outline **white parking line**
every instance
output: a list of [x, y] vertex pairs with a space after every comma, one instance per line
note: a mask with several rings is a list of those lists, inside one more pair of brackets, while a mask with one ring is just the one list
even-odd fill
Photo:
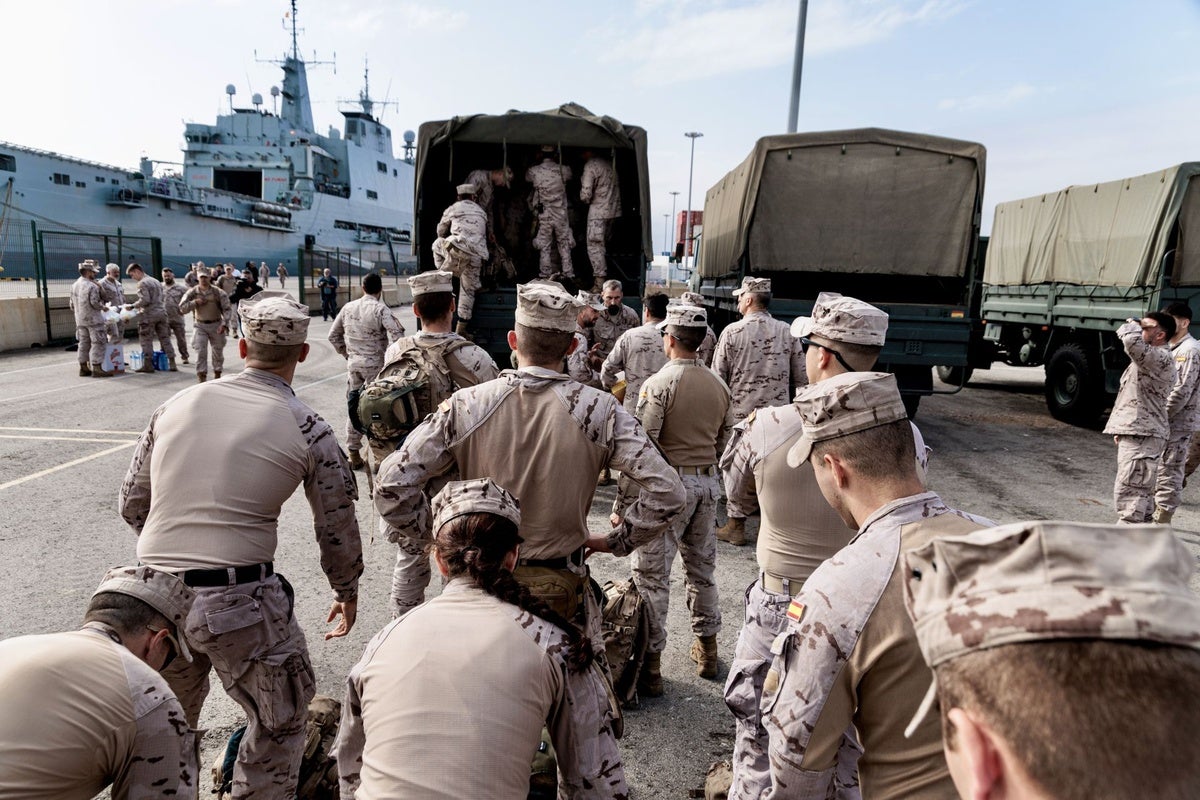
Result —
[[0, 434], [0, 439], [42, 440], [84, 442], [118, 442], [131, 443], [128, 439], [86, 437], [41, 436], [29, 435]]
[[70, 428], [72, 429], [49, 428], [44, 428], [21, 426], [0, 426], [0, 431], [28, 431], [48, 433], [85, 433], [139, 436], [142, 431], [123, 431]]
[[68, 468], [114, 453], [136, 444], [131, 441], [63, 464], [14, 480], [0, 484], [0, 491], [53, 473]]
[[50, 393], [61, 393], [68, 390], [65, 386], [15, 397], [0, 397], [0, 403], [22, 400]]
[[335, 380], [346, 380], [346, 373], [340, 373], [326, 378], [309, 383], [299, 387], [295, 387], [294, 391], [298, 392], [309, 388], [315, 386]]
[[48, 368], [59, 368], [76, 363], [69, 361], [67, 362], [60, 362], [33, 367], [19, 369], [0, 372], [0, 378], [10, 375]]

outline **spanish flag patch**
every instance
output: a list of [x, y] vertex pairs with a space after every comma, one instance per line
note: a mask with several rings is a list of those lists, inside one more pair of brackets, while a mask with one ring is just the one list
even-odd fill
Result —
[[805, 610], [805, 605], [794, 599], [790, 602], [787, 611], [787, 617], [791, 620], [797, 622], [801, 621]]

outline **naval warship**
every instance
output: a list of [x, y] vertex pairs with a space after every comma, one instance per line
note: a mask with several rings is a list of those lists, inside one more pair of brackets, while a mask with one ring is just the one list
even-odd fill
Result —
[[136, 171], [0, 141], [0, 250], [6, 279], [34, 276], [32, 221], [40, 230], [116, 233], [161, 238], [163, 265], [178, 269], [192, 262], [284, 262], [295, 275], [298, 249], [361, 252], [366, 248], [382, 256], [389, 271], [408, 259], [413, 217], [414, 133], [405, 132], [403, 156], [395, 157], [391, 130], [376, 117], [365, 74], [355, 110], [342, 110], [344, 133], [331, 126], [326, 134], [315, 132], [305, 64], [297, 45], [296, 10], [292, 1], [291, 52], [275, 62], [283, 69], [282, 85], [271, 89], [274, 109], [265, 111], [262, 95], [254, 94], [251, 108], [232, 108], [235, 87], [229, 85], [230, 114], [217, 116], [215, 124], [185, 124], [183, 162], [166, 172], [144, 157]]

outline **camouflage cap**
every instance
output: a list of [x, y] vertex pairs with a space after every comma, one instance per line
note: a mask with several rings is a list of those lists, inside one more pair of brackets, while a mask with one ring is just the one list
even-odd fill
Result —
[[290, 345], [302, 344], [306, 341], [310, 315], [309, 308], [294, 301], [286, 292], [275, 290], [265, 290], [239, 302], [238, 311], [247, 340], [261, 344]]
[[669, 326], [705, 328], [707, 324], [707, 315], [704, 308], [685, 304], [668, 305], [665, 319], [656, 325], [657, 329], [662, 330]]
[[180, 655], [189, 662], [193, 659], [182, 632], [195, 597], [195, 592], [176, 576], [144, 565], [112, 568], [108, 570], [92, 597], [102, 593], [118, 593], [128, 595], [143, 601], [165, 617], [174, 627], [175, 644]]
[[576, 297], [578, 301], [584, 305], [599, 311], [604, 310], [604, 302], [601, 294], [580, 290]]
[[746, 276], [743, 280], [740, 288], [733, 291], [732, 296], [737, 297], [745, 293], [771, 293], [771, 279]]
[[704, 297], [700, 293], [689, 291], [683, 291], [677, 298], [673, 298], [672, 303], [676, 303], [700, 307], [704, 307]]
[[528, 328], [574, 332], [576, 329], [578, 312], [584, 306], [581, 302], [567, 293], [560, 284], [546, 281], [517, 285], [517, 298], [516, 322]]
[[818, 336], [832, 341], [871, 346], [882, 346], [885, 341], [888, 323], [888, 315], [880, 309], [863, 301], [830, 292], [823, 292], [818, 295], [811, 317], [799, 317], [792, 322], [791, 331], [794, 338]]
[[787, 453], [787, 462], [792, 468], [798, 467], [807, 461], [815, 443], [877, 427], [908, 418], [894, 375], [880, 372], [852, 372], [842, 374], [823, 380], [800, 391], [794, 400], [801, 417], [803, 434]]
[[517, 498], [490, 478], [480, 478], [464, 481], [454, 481], [447, 483], [432, 500], [433, 530], [435, 536], [447, 522], [466, 514], [477, 513], [489, 513], [508, 519], [519, 528], [521, 521], [520, 505]]
[[78, 270], [81, 274], [85, 271], [99, 272], [99, 265], [95, 260], [91, 259], [86, 259], [78, 264]]
[[420, 273], [407, 278], [413, 297], [436, 293], [453, 293], [452, 272], [442, 270], [433, 270]]
[[196, 272], [197, 278], [211, 278], [211, 274], [208, 269], [202, 266], [198, 266]]
[[466, 195], [475, 196], [477, 189], [475, 185], [470, 183], [465, 183], [457, 186], [455, 191], [459, 195]]
[[553, 155], [556, 151], [556, 147], [553, 145], [547, 145], [549, 144], [540, 146], [540, 152], [544, 155]]

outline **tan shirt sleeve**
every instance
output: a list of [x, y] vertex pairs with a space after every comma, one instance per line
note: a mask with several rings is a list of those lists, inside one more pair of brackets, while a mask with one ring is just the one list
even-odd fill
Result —
[[307, 419], [302, 429], [308, 442], [312, 462], [303, 483], [314, 519], [315, 537], [319, 548], [321, 566], [338, 601], [357, 599], [358, 581], [364, 569], [359, 528], [355, 508], [358, 493], [354, 476], [329, 424], [319, 417]]

